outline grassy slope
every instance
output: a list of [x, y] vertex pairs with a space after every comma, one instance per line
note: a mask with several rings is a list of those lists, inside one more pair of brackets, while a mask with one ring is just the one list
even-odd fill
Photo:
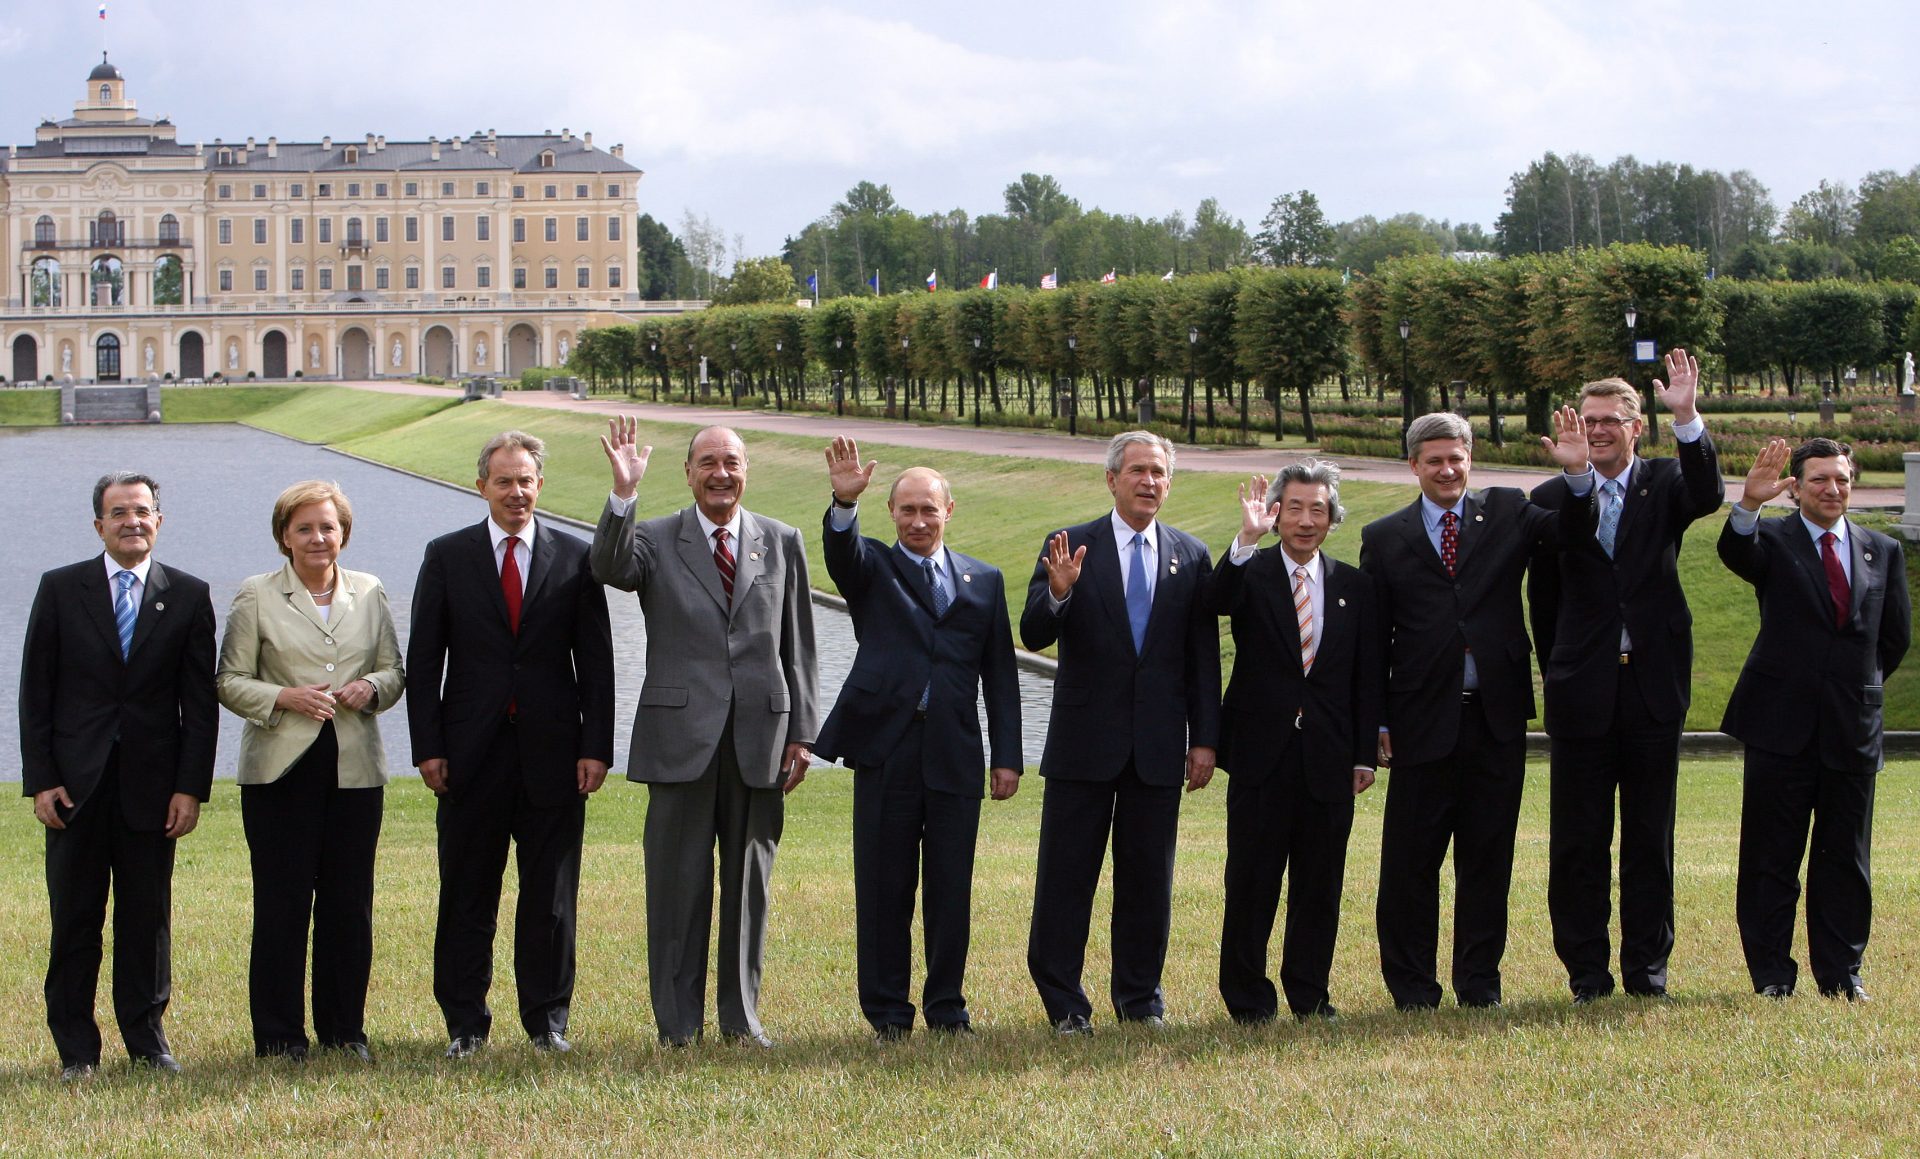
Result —
[[590, 806], [571, 1057], [534, 1058], [514, 1019], [510, 936], [496, 945], [494, 1047], [473, 1065], [449, 1066], [428, 976], [435, 897], [432, 800], [413, 780], [390, 787], [376, 889], [376, 957], [368, 1024], [380, 1065], [368, 1072], [333, 1059], [298, 1068], [253, 1061], [244, 1000], [250, 892], [236, 793], [224, 785], [180, 853], [175, 888], [175, 996], [169, 1031], [188, 1074], [165, 1084], [126, 1073], [106, 1008], [109, 1070], [81, 1092], [55, 1091], [39, 996], [46, 923], [37, 829], [24, 807], [0, 815], [0, 882], [15, 901], [0, 916], [0, 1110], [9, 1125], [0, 1150], [24, 1153], [347, 1151], [394, 1154], [461, 1152], [738, 1154], [745, 1138], [761, 1153], [1198, 1154], [1225, 1152], [1456, 1154], [1750, 1153], [1761, 1139], [1774, 1154], [1900, 1152], [1919, 1147], [1920, 1021], [1920, 778], [1882, 778], [1875, 887], [1881, 916], [1867, 967], [1876, 1003], [1860, 1008], [1806, 997], [1778, 1006], [1748, 995], [1732, 918], [1738, 776], [1725, 761], [1689, 764], [1679, 812], [1677, 1003], [1657, 1007], [1620, 997], [1577, 1012], [1569, 1006], [1545, 921], [1545, 769], [1533, 767], [1519, 833], [1504, 1013], [1394, 1014], [1379, 979], [1371, 916], [1384, 785], [1359, 801], [1333, 987], [1341, 1024], [1246, 1031], [1227, 1022], [1214, 990], [1226, 795], [1217, 787], [1186, 799], [1166, 986], [1174, 1027], [1161, 1037], [1114, 1031], [1104, 1003], [1108, 888], [1100, 890], [1087, 962], [1099, 1033], [1091, 1042], [1057, 1043], [1047, 1032], [1023, 964], [1041, 786], [983, 811], [968, 997], [981, 1034], [971, 1042], [914, 1041], [881, 1051], [870, 1045], [854, 998], [849, 791], [844, 772], [818, 772], [791, 800], [774, 886], [763, 1017], [783, 1048], [763, 1056], [712, 1044], [681, 1054], [656, 1048], [646, 992], [639, 840], [645, 793], [614, 782]]

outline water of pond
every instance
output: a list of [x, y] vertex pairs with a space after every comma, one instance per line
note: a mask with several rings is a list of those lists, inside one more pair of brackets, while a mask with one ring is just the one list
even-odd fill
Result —
[[[90, 489], [100, 474], [113, 469], [141, 470], [161, 481], [164, 517], [155, 557], [207, 580], [221, 619], [239, 584], [249, 575], [276, 569], [281, 561], [269, 530], [272, 501], [287, 484], [312, 477], [336, 480], [354, 503], [356, 526], [342, 564], [378, 575], [387, 589], [404, 643], [411, 593], [424, 546], [433, 537], [484, 517], [485, 505], [475, 493], [442, 486], [316, 447], [236, 425], [0, 429], [0, 456], [14, 501], [0, 506], [0, 621], [0, 720], [0, 780], [19, 780], [18, 683], [25, 624], [40, 572], [100, 553], [101, 545], [91, 526]], [[617, 679], [616, 753], [624, 756], [645, 667], [645, 622], [632, 595], [610, 591]], [[837, 694], [857, 651], [851, 621], [844, 613], [816, 604], [815, 619], [824, 712]], [[1047, 679], [1021, 671], [1024, 757], [1038, 763], [1052, 688]], [[412, 776], [403, 705], [381, 719], [392, 773]], [[240, 729], [238, 719], [223, 710], [216, 775], [233, 776]]]

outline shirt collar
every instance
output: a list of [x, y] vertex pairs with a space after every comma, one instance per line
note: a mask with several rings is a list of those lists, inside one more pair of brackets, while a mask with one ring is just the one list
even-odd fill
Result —
[[1424, 525], [1430, 530], [1440, 526], [1442, 515], [1447, 511], [1451, 510], [1462, 517], [1465, 498], [1464, 493], [1461, 501], [1452, 508], [1444, 508], [1435, 503], [1423, 493], [1421, 499]]
[[[1116, 509], [1110, 513], [1110, 523], [1118, 545], [1123, 551], [1130, 546], [1136, 531], [1120, 517]], [[1158, 528], [1157, 519], [1150, 522], [1148, 528], [1138, 533], [1144, 536], [1147, 545], [1157, 556], [1158, 552], [1157, 536]]]
[[110, 584], [115, 582], [115, 577], [121, 570], [129, 570], [135, 575], [138, 585], [145, 587], [153, 560], [150, 555], [132, 568], [125, 569], [109, 554], [103, 552], [103, 558], [108, 579]]
[[1836, 550], [1845, 550], [1849, 544], [1848, 522], [1844, 517], [1836, 522], [1832, 529], [1823, 528], [1809, 520], [1800, 512], [1796, 517], [1800, 519], [1817, 547], [1822, 537], [1830, 531], [1836, 536]]
[[724, 525], [714, 523], [704, 513], [696, 503], [693, 509], [701, 527], [705, 538], [710, 542], [713, 538], [713, 533], [723, 525], [728, 531], [730, 541], [736, 543], [740, 542], [742, 517], [741, 509], [736, 506], [733, 514], [728, 523]]
[[945, 577], [953, 573], [944, 543], [930, 556], [923, 556], [909, 548], [903, 542], [897, 541], [895, 546], [914, 567], [922, 569], [924, 560], [931, 559], [939, 572]]
[[1598, 482], [1604, 482], [1610, 480], [1618, 482], [1623, 495], [1631, 477], [1632, 472], [1637, 463], [1637, 455], [1630, 455], [1627, 465], [1618, 476], [1608, 476], [1594, 468]]
[[[490, 515], [487, 524], [492, 548], [497, 555], [503, 540], [509, 537], [509, 533], [500, 527]], [[537, 532], [537, 519], [530, 517], [525, 529], [517, 534], [521, 543], [526, 544], [530, 551], [533, 540]]]
[[[1324, 571], [1324, 556], [1317, 549], [1306, 565], [1308, 583], [1315, 585], [1321, 584]], [[1291, 556], [1285, 554], [1284, 549], [1280, 549], [1287, 573], [1290, 579], [1301, 565], [1295, 562]]]

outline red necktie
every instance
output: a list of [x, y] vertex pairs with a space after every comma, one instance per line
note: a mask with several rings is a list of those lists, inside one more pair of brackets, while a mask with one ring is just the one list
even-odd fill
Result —
[[729, 609], [734, 589], [735, 571], [735, 557], [727, 545], [728, 532], [725, 527], [716, 528], [713, 534], [716, 544], [714, 557], [728, 601]]
[[1458, 517], [1453, 511], [1443, 512], [1440, 552], [1443, 565], [1451, 578], [1456, 574], [1458, 539], [1457, 527]]
[[505, 547], [504, 558], [500, 575], [503, 595], [507, 608], [510, 631], [517, 635], [521, 615], [523, 596], [521, 574], [516, 556], [517, 536], [509, 536], [504, 541]]
[[1843, 567], [1834, 548], [1837, 537], [1831, 532], [1825, 532], [1820, 538], [1823, 560], [1828, 584], [1835, 610], [1836, 627], [1845, 627], [1850, 614], [1850, 590]]

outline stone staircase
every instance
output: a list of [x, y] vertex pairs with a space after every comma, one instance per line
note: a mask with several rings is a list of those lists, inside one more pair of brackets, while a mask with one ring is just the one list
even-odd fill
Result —
[[143, 385], [66, 385], [61, 388], [61, 423], [68, 424], [157, 423], [161, 421], [161, 390], [158, 384]]

